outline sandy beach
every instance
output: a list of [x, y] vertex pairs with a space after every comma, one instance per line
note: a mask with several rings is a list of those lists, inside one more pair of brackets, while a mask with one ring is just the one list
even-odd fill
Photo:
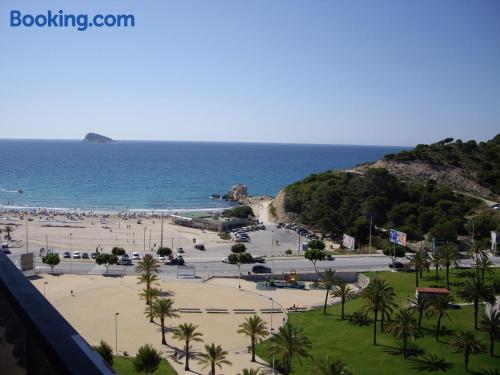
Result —
[[[213, 279], [207, 283], [202, 283], [198, 280], [174, 281], [162, 281], [158, 286], [166, 296], [174, 299], [176, 308], [198, 308], [202, 313], [180, 313], [180, 318], [167, 319], [167, 346], [161, 345], [159, 325], [149, 322], [144, 313], [146, 306], [138, 294], [143, 286], [137, 284], [137, 277], [114, 277], [70, 275], [56, 276], [42, 275], [32, 282], [55, 307], [82, 335], [92, 345], [97, 344], [102, 338], [115, 348], [117, 343], [119, 354], [134, 355], [138, 348], [145, 343], [151, 343], [162, 352], [180, 374], [184, 374], [182, 356], [178, 362], [172, 360], [172, 355], [176, 350], [181, 354], [182, 344], [172, 338], [172, 328], [183, 322], [189, 322], [199, 325], [205, 343], [215, 342], [229, 352], [229, 359], [234, 365], [222, 369], [221, 374], [234, 374], [244, 368], [267, 368], [263, 361], [253, 364], [247, 348], [249, 341], [246, 337], [236, 332], [239, 326], [249, 314], [237, 314], [232, 309], [252, 309], [267, 322], [269, 328], [277, 329], [286, 319], [286, 308], [294, 304], [305, 307], [321, 304], [325, 293], [320, 290], [303, 290], [281, 289], [265, 291], [257, 290], [255, 283], [243, 281], [239, 291], [237, 279]], [[282, 313], [269, 314], [260, 311], [272, 307], [282, 309]], [[208, 313], [206, 309], [219, 308], [227, 309], [227, 313]], [[118, 311], [118, 341], [115, 340], [115, 315]], [[193, 352], [202, 350], [203, 344], [193, 343]], [[192, 361], [192, 370], [202, 371], [196, 361]]]

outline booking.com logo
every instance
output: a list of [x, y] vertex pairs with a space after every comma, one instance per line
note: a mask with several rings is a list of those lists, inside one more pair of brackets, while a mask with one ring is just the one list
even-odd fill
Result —
[[75, 28], [79, 31], [84, 31], [92, 27], [135, 27], [135, 19], [134, 15], [112, 14], [103, 15], [99, 14], [92, 16], [85, 14], [66, 14], [61, 10], [54, 12], [48, 10], [46, 14], [40, 14], [36, 15], [28, 14], [23, 15], [21, 11], [17, 10], [10, 10], [10, 27], [37, 27], [41, 28], [48, 27], [71, 27]]

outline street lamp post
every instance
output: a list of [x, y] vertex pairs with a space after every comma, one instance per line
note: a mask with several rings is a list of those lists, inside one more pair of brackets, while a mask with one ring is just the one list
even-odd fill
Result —
[[69, 248], [71, 260], [71, 273], [73, 269], [73, 261], [72, 244], [72, 233], [70, 233], [69, 236], [69, 244], [70, 250]]
[[117, 311], [115, 314], [115, 352], [116, 356], [118, 354], [118, 350], [117, 347], [118, 349], [117, 338], [118, 337], [117, 330], [117, 319], [119, 314]]
[[241, 266], [239, 262], [237, 264], [239, 273], [238, 278], [238, 285], [240, 291], [241, 289]]
[[272, 369], [273, 375], [275, 372], [275, 364], [274, 345], [274, 334], [273, 321], [274, 301], [272, 297], [270, 298], [272, 306], [270, 317], [270, 331], [272, 336], [271, 341], [272, 339], [272, 353], [273, 351], [272, 360]]
[[44, 292], [43, 291], [44, 294], [44, 298], [46, 295], [46, 286], [48, 283], [46, 280], [44, 283], [44, 290], [43, 288]]
[[144, 227], [143, 245], [143, 251], [145, 254], [146, 244], [146, 231], [147, 227]]

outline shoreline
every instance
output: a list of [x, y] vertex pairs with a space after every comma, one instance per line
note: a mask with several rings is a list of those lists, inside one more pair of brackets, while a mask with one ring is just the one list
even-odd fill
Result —
[[26, 206], [20, 205], [4, 205], [0, 204], [0, 214], [37, 214], [70, 215], [98, 215], [141, 216], [161, 217], [162, 214], [167, 216], [176, 215], [180, 213], [195, 212], [219, 213], [227, 209], [243, 205], [253, 206], [258, 203], [266, 201], [271, 201], [275, 197], [259, 195], [260, 196], [251, 196], [243, 198], [237, 201], [225, 201], [228, 207], [213, 207], [191, 208], [166, 208], [162, 209], [156, 208], [95, 208], [91, 207], [87, 208], [81, 207], [77, 208], [63, 207]]

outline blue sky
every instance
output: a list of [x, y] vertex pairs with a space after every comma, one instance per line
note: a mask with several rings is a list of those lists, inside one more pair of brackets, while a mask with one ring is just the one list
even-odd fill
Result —
[[[0, 138], [48, 138], [79, 139], [91, 130], [119, 139], [326, 143], [347, 144], [412, 145], [431, 142], [450, 136], [465, 139], [489, 139], [500, 130], [500, 1], [488, 0], [343, 1], [297, 0], [216, 1], [68, 0], [62, 1], [2, 0], [0, 4]], [[66, 13], [130, 13], [135, 15], [136, 27], [132, 29], [90, 29], [84, 32], [69, 29], [10, 28], [9, 13], [12, 9], [33, 14], [62, 9]]]

